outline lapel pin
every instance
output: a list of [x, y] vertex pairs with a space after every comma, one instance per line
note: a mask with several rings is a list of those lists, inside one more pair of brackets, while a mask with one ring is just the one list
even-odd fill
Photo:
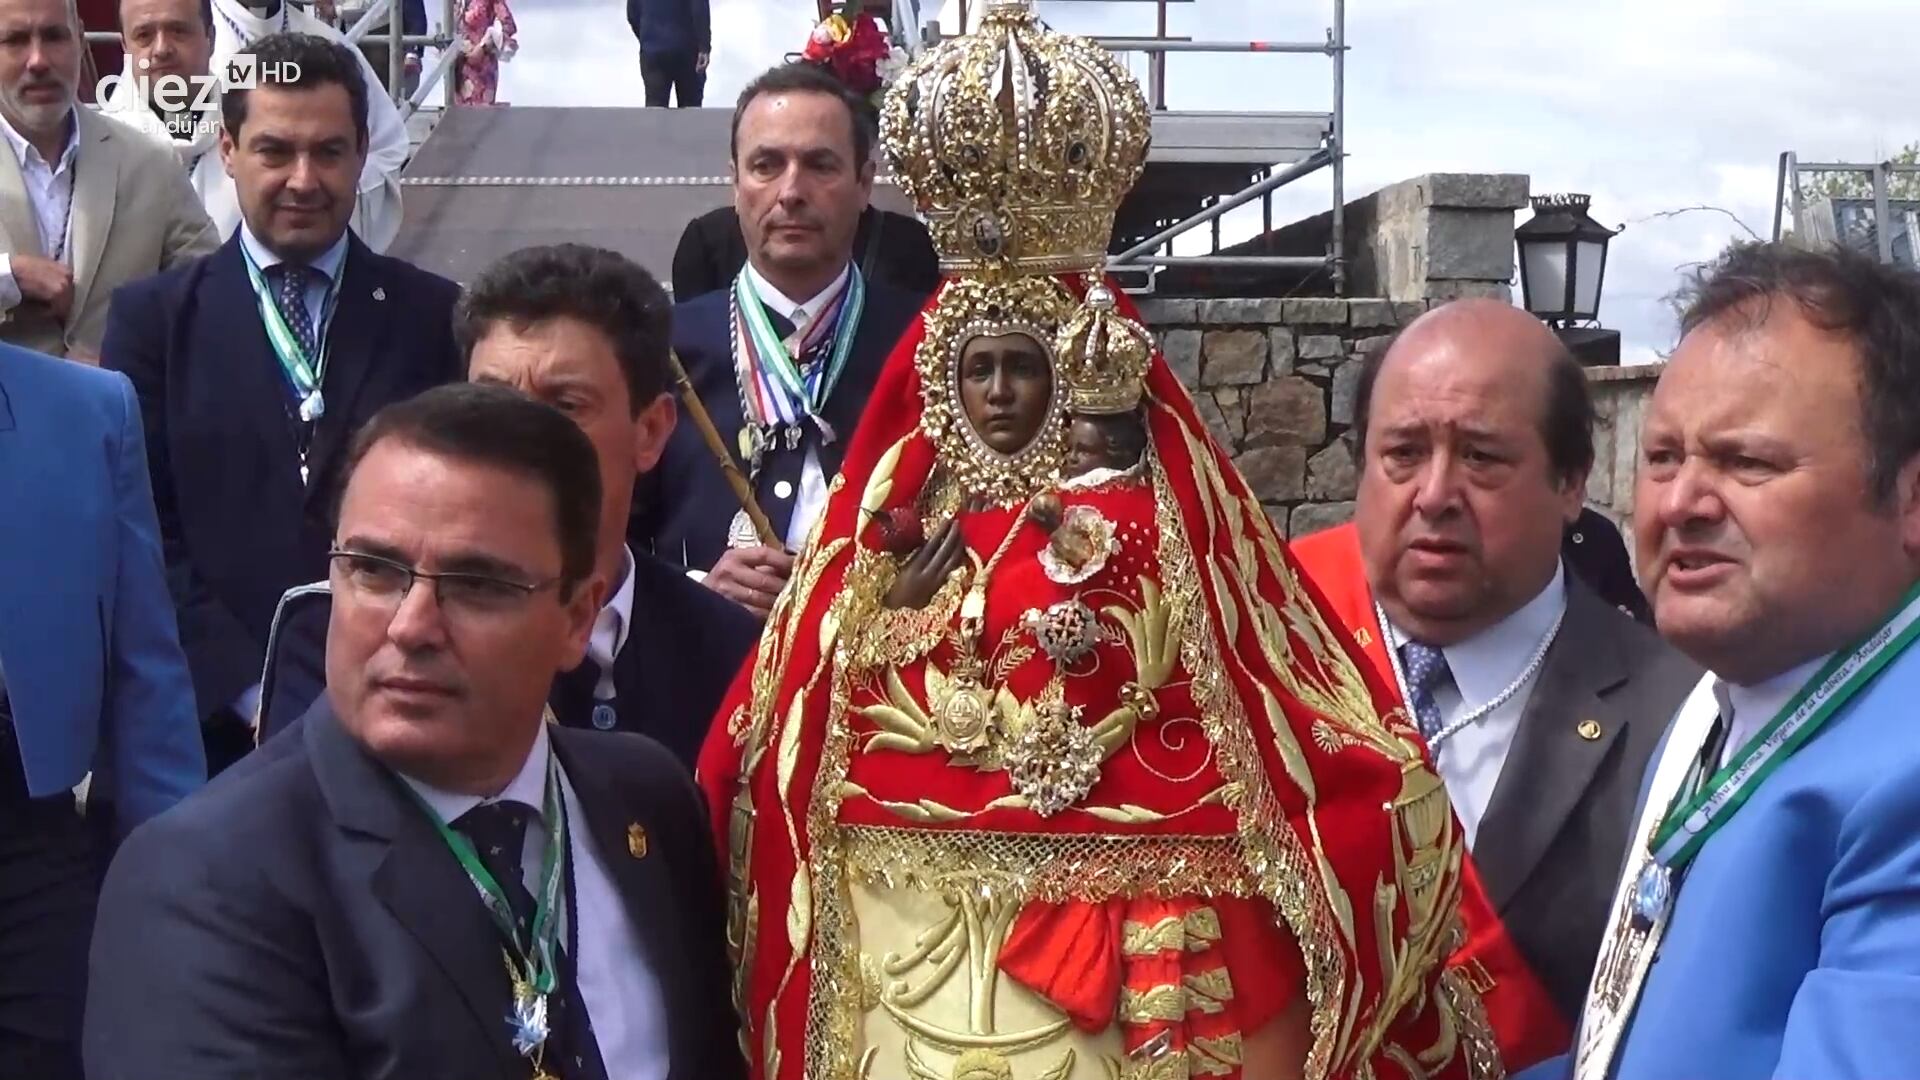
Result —
[[1355, 631], [1354, 637], [1356, 642], [1360, 647], [1365, 648], [1370, 647], [1372, 643], [1372, 636], [1370, 632], [1367, 628], [1363, 627]]
[[1576, 730], [1579, 736], [1586, 741], [1597, 741], [1601, 736], [1603, 732], [1602, 726], [1597, 722], [1591, 719], [1585, 719], [1578, 724]]
[[643, 859], [648, 853], [649, 848], [646, 830], [639, 823], [633, 823], [628, 826], [627, 833], [627, 845], [630, 856], [636, 859]]
[[376, 287], [373, 291], [372, 296], [375, 301], [383, 301], [387, 298], [383, 287]]

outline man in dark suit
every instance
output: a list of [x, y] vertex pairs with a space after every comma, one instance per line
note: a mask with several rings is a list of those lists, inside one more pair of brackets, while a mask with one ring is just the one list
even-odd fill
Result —
[[554, 675], [581, 662], [606, 586], [593, 567], [601, 496], [593, 446], [562, 413], [496, 386], [442, 386], [381, 412], [354, 440], [330, 563], [334, 600], [327, 640], [327, 694], [290, 730], [127, 840], [102, 889], [86, 1015], [85, 1060], [91, 1080], [270, 1077], [370, 1080], [434, 1077], [723, 1080], [744, 1076], [725, 954], [721, 879], [696, 787], [671, 755], [644, 737], [550, 725], [543, 716]]
[[237, 234], [213, 255], [116, 291], [103, 348], [103, 363], [130, 376], [140, 400], [171, 585], [215, 772], [249, 746], [268, 625], [283, 590], [324, 576], [328, 502], [351, 431], [383, 405], [460, 376], [450, 317], [458, 286], [405, 263], [371, 253], [348, 227], [367, 141], [368, 90], [358, 59], [344, 46], [303, 35], [273, 35], [253, 46], [261, 75], [258, 89], [224, 94], [221, 152], [239, 193], [244, 221]]
[[[206, 774], [187, 669], [176, 635], [150, 496], [138, 410], [124, 377], [0, 344], [0, 556], [0, 767], [0, 1047], [0, 1076], [78, 1079], [87, 951], [100, 869], [117, 837], [201, 787]], [[84, 813], [74, 793], [91, 772]]]
[[[1577, 1015], [1594, 962], [1643, 771], [1669, 720], [1701, 674], [1697, 667], [1570, 572], [1561, 554], [1564, 527], [1578, 518], [1591, 465], [1593, 412], [1582, 370], [1544, 325], [1516, 307], [1489, 301], [1459, 301], [1426, 313], [1360, 374], [1355, 425], [1363, 460], [1354, 524], [1294, 541], [1292, 550], [1385, 678], [1398, 683], [1465, 828], [1481, 881], [1507, 930], [1567, 1024]], [[1534, 1044], [1535, 1058], [1560, 1050]]]
[[[858, 267], [869, 282], [882, 281], [924, 299], [931, 297], [941, 281], [938, 256], [926, 226], [914, 217], [869, 205], [861, 213], [852, 250]], [[678, 302], [730, 287], [748, 258], [737, 209], [727, 205], [690, 220], [675, 250], [672, 267], [673, 296]]]
[[688, 578], [681, 568], [629, 547], [625, 534], [636, 478], [656, 468], [677, 418], [668, 375], [669, 301], [648, 272], [616, 253], [577, 244], [519, 250], [489, 268], [470, 285], [456, 313], [456, 336], [468, 361], [469, 379], [511, 387], [565, 411], [593, 441], [604, 485], [595, 570], [610, 585], [583, 663], [558, 681], [550, 702], [561, 724], [638, 731], [665, 743], [692, 771], [711, 720], [757, 636], [758, 625], [744, 609]]
[[682, 302], [675, 307], [673, 341], [695, 391], [755, 492], [777, 536], [757, 536], [702, 437], [687, 424], [676, 430], [643, 495], [632, 534], [637, 546], [702, 573], [707, 586], [764, 617], [791, 572], [793, 557], [811, 529], [886, 357], [918, 312], [922, 299], [862, 275], [852, 261], [859, 215], [869, 202], [874, 174], [872, 130], [861, 101], [815, 64], [794, 63], [768, 71], [745, 88], [734, 113], [733, 158], [735, 203], [747, 248], [747, 263], [730, 288]]

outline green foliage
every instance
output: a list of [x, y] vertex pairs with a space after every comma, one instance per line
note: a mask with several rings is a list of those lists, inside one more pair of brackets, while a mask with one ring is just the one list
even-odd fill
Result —
[[[1865, 173], [1807, 173], [1809, 181], [1802, 189], [1808, 197], [1824, 196], [1832, 198], [1871, 198], [1873, 193], [1871, 176]], [[1888, 184], [1889, 197], [1898, 200], [1920, 200], [1920, 173], [1891, 173]], [[1920, 165], [1920, 143], [1911, 143], [1891, 157], [1890, 162], [1897, 165]]]

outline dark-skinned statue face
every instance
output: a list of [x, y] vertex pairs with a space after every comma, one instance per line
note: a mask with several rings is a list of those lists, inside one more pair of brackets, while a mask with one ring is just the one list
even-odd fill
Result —
[[1021, 452], [1038, 436], [1046, 420], [1053, 400], [1053, 378], [1048, 354], [1037, 341], [1023, 333], [973, 337], [963, 349], [959, 365], [959, 396], [967, 420], [984, 443], [997, 453], [1010, 456]]

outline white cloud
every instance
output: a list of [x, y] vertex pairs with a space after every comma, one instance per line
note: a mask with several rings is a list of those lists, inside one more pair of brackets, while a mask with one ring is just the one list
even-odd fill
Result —
[[[1594, 217], [1627, 230], [1612, 243], [1602, 321], [1623, 331], [1630, 356], [1648, 357], [1672, 345], [1673, 320], [1664, 302], [1688, 266], [1710, 258], [1744, 230], [1722, 212], [1663, 214], [1699, 204], [1723, 208], [1762, 236], [1770, 231], [1777, 155], [1790, 148], [1806, 159], [1872, 160], [1920, 137], [1920, 71], [1907, 33], [1912, 0], [1598, 0], [1356, 0], [1347, 7], [1347, 198], [1420, 173], [1445, 170], [1527, 172], [1535, 192], [1582, 191], [1592, 195]], [[642, 100], [635, 48], [620, 5], [600, 0], [521, 0], [521, 55], [503, 71], [503, 99], [520, 104], [636, 105]], [[1317, 56], [1175, 55], [1169, 60], [1169, 103], [1177, 109], [1325, 109], [1331, 101], [1330, 62]], [[801, 47], [813, 13], [810, 0], [714, 0], [715, 58], [706, 101], [724, 106], [753, 74]], [[1199, 0], [1171, 6], [1171, 33], [1206, 39], [1320, 40], [1331, 18], [1332, 1]], [[1042, 15], [1059, 28], [1076, 32], [1151, 34], [1154, 8], [1138, 3], [1043, 2]], [[1324, 174], [1282, 193], [1280, 220], [1325, 210], [1330, 188]], [[1251, 208], [1233, 225], [1244, 231], [1259, 221]]]

